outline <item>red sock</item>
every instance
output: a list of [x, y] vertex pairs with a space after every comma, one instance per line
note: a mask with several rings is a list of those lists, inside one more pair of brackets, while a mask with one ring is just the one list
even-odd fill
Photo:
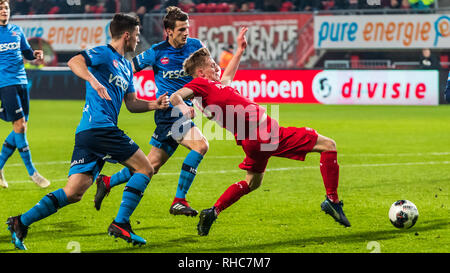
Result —
[[248, 194], [250, 191], [249, 187], [246, 181], [241, 181], [231, 185], [220, 197], [216, 202], [214, 206], [216, 209], [216, 213], [218, 214], [225, 209], [230, 206], [237, 201], [244, 195]]
[[110, 181], [111, 177], [109, 176], [103, 176], [102, 179], [105, 185], [108, 192], [109, 192], [111, 188], [110, 183]]
[[181, 203], [184, 205], [189, 207], [189, 205], [186, 200], [185, 198], [179, 198], [175, 197], [172, 204], [173, 205], [176, 203], [180, 202]]
[[333, 202], [337, 203], [339, 200], [337, 192], [338, 185], [339, 179], [339, 166], [337, 162], [337, 153], [338, 152], [334, 151], [321, 152], [320, 165], [320, 169], [323, 179], [327, 197]]

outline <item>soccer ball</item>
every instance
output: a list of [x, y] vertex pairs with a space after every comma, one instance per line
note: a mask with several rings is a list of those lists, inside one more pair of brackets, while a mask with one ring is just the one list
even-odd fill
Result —
[[389, 218], [392, 224], [397, 228], [404, 229], [408, 229], [415, 225], [419, 215], [417, 207], [410, 201], [406, 200], [398, 200], [390, 206], [389, 214]]

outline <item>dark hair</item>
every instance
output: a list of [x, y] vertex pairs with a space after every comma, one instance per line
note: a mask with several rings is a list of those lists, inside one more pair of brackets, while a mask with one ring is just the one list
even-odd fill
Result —
[[7, 3], [9, 4], [9, 0], [0, 0], [0, 4]]
[[164, 28], [165, 29], [169, 28], [173, 30], [174, 29], [176, 25], [176, 21], [187, 21], [189, 18], [187, 13], [183, 12], [180, 8], [174, 6], [170, 6], [166, 8], [166, 14], [163, 20]]
[[196, 69], [205, 65], [206, 64], [206, 60], [210, 58], [211, 57], [210, 53], [208, 49], [204, 47], [202, 47], [190, 55], [183, 63], [183, 68], [187, 75], [194, 76], [195, 72]]
[[140, 21], [138, 17], [134, 15], [122, 13], [117, 13], [119, 14], [115, 14], [110, 24], [110, 30], [112, 38], [115, 39], [120, 38], [121, 35], [126, 32], [130, 32], [130, 33], [134, 31], [135, 27], [140, 25]]

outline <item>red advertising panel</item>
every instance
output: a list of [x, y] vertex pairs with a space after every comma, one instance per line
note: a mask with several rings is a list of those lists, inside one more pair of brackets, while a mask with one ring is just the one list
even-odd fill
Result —
[[243, 15], [235, 14], [206, 15], [198, 14], [190, 15], [190, 35], [199, 39], [206, 44], [213, 57], [217, 62], [222, 51], [230, 44], [235, 45], [235, 39], [239, 32], [240, 26], [247, 26], [249, 29], [247, 33], [248, 46], [242, 60], [241, 68], [293, 68], [299, 66], [298, 62], [313, 49], [313, 14], [247, 14]]
[[[311, 103], [334, 104], [387, 105], [438, 105], [439, 96], [438, 77], [438, 71], [430, 70], [239, 70], [236, 75], [231, 85], [243, 95], [259, 103]], [[135, 74], [134, 83], [139, 98], [148, 99], [155, 99], [156, 86], [154, 80], [153, 73], [150, 69]]]

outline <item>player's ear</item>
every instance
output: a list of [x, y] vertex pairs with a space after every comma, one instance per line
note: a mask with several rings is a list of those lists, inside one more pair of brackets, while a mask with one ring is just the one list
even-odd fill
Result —
[[173, 36], [172, 35], [173, 33], [170, 28], [166, 28], [165, 30], [167, 37]]
[[131, 36], [129, 32], [127, 30], [126, 32], [125, 30], [123, 38], [124, 36], [125, 40], [126, 41], [130, 40]]

